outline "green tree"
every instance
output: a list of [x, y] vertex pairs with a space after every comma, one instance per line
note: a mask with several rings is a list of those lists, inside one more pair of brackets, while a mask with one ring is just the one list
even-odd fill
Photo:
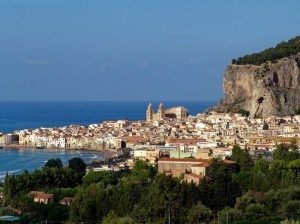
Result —
[[285, 172], [286, 170], [287, 172], [287, 162], [286, 162], [282, 160], [275, 160], [270, 164], [269, 171], [269, 178], [268, 178], [270, 182], [271, 186], [273, 186], [274, 189], [277, 189], [281, 187], [283, 183], [282, 182], [283, 176]]
[[298, 159], [291, 161], [287, 166], [288, 168], [292, 170], [295, 174], [297, 177], [300, 173], [300, 159]]
[[234, 221], [239, 220], [241, 218], [242, 214], [239, 210], [228, 207], [224, 207], [223, 209], [218, 212], [218, 215], [220, 223], [234, 223]]
[[240, 109], [236, 112], [239, 113], [243, 116], [244, 116], [248, 117], [250, 114], [250, 112], [244, 109]]
[[34, 199], [33, 201], [33, 196], [27, 195], [29, 194], [22, 194], [18, 195], [18, 197], [13, 199], [10, 204], [14, 207], [21, 211], [22, 212], [29, 212], [33, 210], [34, 210], [35, 206]]
[[93, 183], [103, 182], [105, 185], [106, 186], [109, 184], [116, 184], [117, 182], [118, 181], [114, 178], [113, 174], [106, 171], [89, 171], [83, 178], [83, 182], [84, 186], [88, 186]]
[[202, 200], [203, 204], [214, 210], [219, 210], [226, 206], [234, 206], [236, 197], [240, 196], [241, 192], [238, 185], [233, 181], [232, 176], [232, 172], [230, 168], [226, 164], [220, 160], [216, 159], [212, 159], [210, 166], [208, 170], [208, 175], [210, 179], [207, 181], [205, 177], [201, 181], [199, 187], [200, 187], [201, 197], [202, 198], [208, 197], [209, 199], [206, 205], [206, 200]]
[[263, 204], [265, 204], [267, 211], [271, 214], [276, 212], [277, 210], [278, 202], [275, 196], [276, 195], [276, 191], [273, 189], [270, 190], [264, 194], [263, 195], [260, 201]]
[[237, 162], [241, 171], [250, 171], [254, 164], [254, 163], [251, 157], [250, 156], [248, 151], [244, 149], [244, 150], [239, 147], [240, 146], [235, 145], [232, 150], [232, 152], [231, 159]]
[[141, 194], [141, 197], [139, 203], [137, 203], [133, 206], [132, 217], [134, 217], [137, 223], [140, 223], [141, 221], [156, 222], [158, 221], [160, 217], [167, 217], [168, 204], [169, 202], [167, 197], [165, 194], [164, 190], [164, 186], [160, 186], [163, 183], [153, 182], [150, 186], [146, 188], [148, 192], [145, 194]]
[[54, 221], [56, 222], [61, 221], [59, 222], [67, 221], [69, 217], [69, 210], [68, 206], [62, 205], [58, 203], [59, 204], [55, 204], [55, 206], [49, 212], [47, 218], [50, 221]]
[[238, 184], [238, 185], [242, 191], [242, 192], [246, 192], [248, 191], [250, 186], [251, 186], [252, 180], [252, 173], [249, 171], [242, 171], [238, 173], [233, 175], [233, 177], [232, 177], [234, 182]]
[[76, 172], [80, 173], [85, 174], [86, 170], [86, 165], [82, 159], [77, 157], [74, 157], [76, 158], [71, 158], [73, 159], [69, 160], [69, 168], [70, 168]]
[[119, 218], [114, 210], [111, 210], [103, 219], [103, 223], [106, 224], [118, 224], [118, 222]]
[[288, 162], [290, 162], [299, 158], [299, 153], [296, 151], [289, 151], [289, 148], [286, 146], [282, 144], [279, 144], [275, 150], [274, 149], [273, 156], [273, 160], [282, 160]]
[[149, 168], [147, 162], [139, 159], [135, 161], [130, 177], [132, 178], [130, 179], [134, 179], [139, 182], [148, 182], [150, 176], [149, 175]]
[[296, 215], [300, 213], [300, 200], [291, 200], [289, 201], [285, 204], [285, 205], [283, 209], [285, 213], [292, 215]]
[[262, 158], [258, 160], [253, 168], [253, 171], [256, 173], [263, 174], [261, 175], [266, 175], [269, 171], [269, 165], [267, 161], [263, 158]]
[[207, 222], [211, 219], [212, 213], [212, 212], [209, 208], [205, 206], [200, 203], [199, 204], [192, 206], [191, 209], [190, 208], [188, 212], [187, 219], [188, 223], [193, 224]]
[[270, 188], [270, 184], [267, 178], [269, 174], [269, 165], [265, 159], [263, 158], [262, 158], [258, 160], [252, 170], [252, 188], [257, 191], [265, 191], [269, 189]]
[[254, 216], [258, 215], [256, 216], [260, 217], [262, 216], [265, 215], [266, 211], [265, 206], [260, 204], [249, 204], [246, 209], [246, 213], [250, 214], [250, 215]]
[[300, 224], [300, 222], [297, 220], [295, 220], [291, 219], [293, 220], [286, 219], [282, 221], [281, 220], [280, 224]]
[[54, 167], [59, 169], [63, 167], [62, 161], [58, 158], [56, 159], [49, 159], [46, 163], [44, 167], [50, 167], [48, 168]]
[[91, 184], [91, 185], [84, 189], [80, 189], [76, 195], [75, 194], [74, 201], [71, 203], [70, 208], [70, 220], [74, 222], [93, 222], [98, 219], [97, 214], [98, 207], [96, 203], [98, 194], [100, 191], [101, 193], [103, 188], [99, 185], [95, 184]]
[[119, 224], [134, 224], [135, 222], [134, 221], [131, 217], [127, 216], [119, 218], [118, 223]]
[[252, 191], [248, 191], [247, 193], [242, 196], [237, 198], [236, 201], [235, 208], [244, 213], [245, 211], [246, 213], [246, 208], [251, 204], [255, 203], [256, 201], [254, 195]]
[[[252, 54], [250, 55], [246, 55], [237, 59], [233, 59], [231, 63], [241, 65], [250, 64], [260, 65], [260, 64], [268, 62], [273, 63], [275, 62], [279, 59], [293, 55], [296, 55], [299, 51], [300, 53], [300, 36], [296, 36], [298, 37], [293, 38], [286, 42], [283, 41], [274, 47], [269, 48], [259, 53]], [[266, 65], [263, 71], [264, 72], [270, 71]]]

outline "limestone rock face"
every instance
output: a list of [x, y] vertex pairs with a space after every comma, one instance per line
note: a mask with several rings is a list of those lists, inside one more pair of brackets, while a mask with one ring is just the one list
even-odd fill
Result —
[[293, 114], [295, 109], [300, 107], [300, 52], [297, 55], [284, 58], [279, 60], [275, 63], [270, 62], [259, 65], [236, 65], [232, 64], [227, 67], [223, 80], [224, 98], [216, 105], [209, 109], [210, 110], [225, 112], [233, 111], [235, 112], [239, 109], [244, 109], [250, 112], [250, 117], [260, 117], [270, 115], [280, 116]]

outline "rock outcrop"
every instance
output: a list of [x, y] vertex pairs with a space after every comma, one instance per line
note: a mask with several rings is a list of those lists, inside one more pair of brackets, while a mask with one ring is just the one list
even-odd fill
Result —
[[218, 104], [209, 109], [210, 110], [225, 112], [237, 112], [240, 108], [249, 111], [251, 117], [260, 117], [270, 115], [282, 116], [294, 114], [295, 109], [300, 108], [300, 52], [297, 55], [283, 58], [274, 63], [269, 62], [258, 65], [241, 65], [229, 64], [226, 70], [223, 81], [224, 97]]

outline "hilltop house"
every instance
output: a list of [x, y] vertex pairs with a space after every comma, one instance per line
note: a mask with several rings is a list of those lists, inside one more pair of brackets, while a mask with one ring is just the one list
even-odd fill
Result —
[[33, 196], [34, 202], [39, 203], [49, 204], [54, 202], [54, 195], [52, 194], [47, 194], [43, 192], [37, 191], [32, 191], [28, 194]]

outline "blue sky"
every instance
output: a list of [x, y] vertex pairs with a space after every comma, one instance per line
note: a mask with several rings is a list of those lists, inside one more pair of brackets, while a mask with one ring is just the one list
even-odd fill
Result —
[[1, 91], [0, 100], [88, 100], [93, 101], [114, 100], [118, 101], [129, 100], [161, 101], [172, 100], [201, 101], [217, 101], [223, 97], [222, 80], [227, 65], [232, 59], [271, 47], [284, 40], [288, 40], [300, 34], [299, 12], [300, 8], [300, 0], [254, 0], [250, 1], [230, 0], [212, 0], [208, 1], [192, 0], [184, 1], [178, 0], [32, 0], [0, 0], [0, 67]]

